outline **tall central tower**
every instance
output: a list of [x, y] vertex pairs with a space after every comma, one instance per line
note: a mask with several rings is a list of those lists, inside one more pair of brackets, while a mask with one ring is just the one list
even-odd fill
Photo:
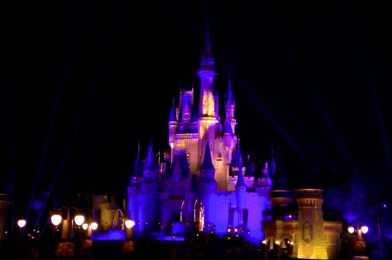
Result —
[[212, 55], [210, 38], [209, 31], [209, 26], [207, 25], [205, 44], [204, 53], [201, 60], [201, 69], [197, 72], [201, 82], [200, 91], [199, 113], [199, 117], [215, 117], [217, 112], [219, 111], [215, 111], [213, 89], [213, 84], [216, 73], [214, 69], [214, 59]]

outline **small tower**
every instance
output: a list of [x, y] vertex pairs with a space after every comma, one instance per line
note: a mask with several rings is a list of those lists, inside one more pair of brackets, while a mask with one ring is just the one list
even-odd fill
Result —
[[235, 187], [235, 193], [237, 202], [237, 206], [236, 210], [238, 214], [238, 226], [243, 226], [243, 211], [246, 207], [246, 197], [247, 189], [249, 188], [246, 184], [244, 178], [244, 171], [242, 168], [238, 173], [238, 178]]
[[154, 154], [152, 142], [151, 143], [149, 147], [147, 157], [143, 167], [143, 182], [150, 182], [157, 181], [158, 176], [159, 172], [159, 168], [157, 163], [155, 160], [155, 154]]
[[234, 190], [237, 182], [239, 172], [242, 171], [243, 165], [244, 165], [243, 162], [241, 150], [240, 145], [240, 140], [238, 137], [238, 142], [236, 152], [234, 153], [233, 154], [230, 166], [232, 168], [230, 169], [232, 174], [229, 178], [228, 190]]
[[215, 117], [215, 111], [213, 87], [213, 83], [216, 73], [214, 69], [214, 59], [212, 55], [208, 21], [207, 20], [206, 36], [205, 41], [204, 54], [202, 55], [200, 71], [199, 69], [198, 74], [201, 82], [200, 96], [199, 109], [199, 117]]
[[269, 169], [268, 167], [268, 173], [271, 178], [273, 177], [276, 171], [276, 164], [274, 156], [273, 144], [272, 143], [270, 147], [271, 149], [271, 154], [268, 165]]
[[235, 127], [237, 124], [235, 117], [235, 103], [234, 96], [232, 92], [231, 75], [229, 75], [229, 77], [227, 89], [225, 104], [225, 111], [226, 121], [228, 122], [232, 129], [233, 135], [235, 132]]
[[210, 204], [210, 196], [217, 191], [217, 183], [215, 179], [215, 169], [212, 162], [211, 154], [210, 149], [208, 141], [205, 150], [204, 159], [201, 168], [200, 177], [198, 187], [199, 193], [199, 197], [203, 205], [205, 217], [204, 219], [205, 223], [210, 223], [210, 215], [214, 210], [214, 204]]
[[173, 158], [173, 152], [175, 145], [175, 141], [178, 125], [176, 113], [175, 105], [175, 101], [173, 98], [173, 103], [169, 116], [168, 124], [169, 130], [169, 144], [171, 148], [171, 158]]
[[264, 196], [268, 196], [269, 198], [269, 192], [272, 187], [272, 181], [269, 177], [268, 172], [268, 162], [265, 162], [265, 165], [261, 172], [261, 176], [257, 178], [255, 178], [254, 186], [254, 190]]
[[140, 226], [139, 230], [143, 232], [148, 231], [146, 232], [152, 231], [156, 229], [160, 214], [158, 214], [157, 194], [158, 188], [158, 184], [159, 168], [157, 163], [155, 160], [155, 154], [154, 154], [152, 142], [151, 143], [148, 150], [148, 154], [145, 162], [143, 168], [143, 178], [138, 191], [138, 197], [140, 200], [139, 208], [140, 206], [139, 212]]
[[[127, 211], [128, 217], [132, 219], [133, 221], [138, 222], [139, 220], [139, 208], [138, 201], [137, 197], [139, 193], [138, 190], [143, 177], [143, 163], [140, 158], [140, 141], [138, 144], [138, 151], [134, 165], [133, 171], [130, 178], [130, 183], [128, 187], [127, 188], [128, 197], [127, 206]], [[138, 226], [135, 226], [135, 232], [138, 228]]]

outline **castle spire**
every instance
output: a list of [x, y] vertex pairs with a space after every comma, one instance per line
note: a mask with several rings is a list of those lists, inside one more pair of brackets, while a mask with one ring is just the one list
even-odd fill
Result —
[[148, 150], [148, 154], [143, 168], [143, 171], [158, 171], [159, 169], [159, 168], [156, 161], [155, 160], [155, 155], [153, 149], [153, 143], [151, 139], [151, 143]]
[[134, 165], [133, 172], [131, 176], [132, 177], [136, 177], [141, 178], [143, 176], [142, 167], [142, 163], [140, 159], [140, 141], [138, 141], [138, 151], [136, 159]]
[[205, 41], [204, 52], [201, 58], [201, 66], [198, 72], [198, 75], [201, 81], [199, 107], [199, 117], [215, 117], [215, 104], [213, 89], [213, 83], [216, 73], [214, 69], [214, 59], [212, 55], [212, 47], [211, 47], [208, 13], [207, 16], [206, 34]]
[[275, 175], [276, 169], [276, 164], [274, 156], [273, 146], [273, 142], [269, 148], [271, 149], [271, 155], [268, 165], [268, 173], [270, 177], [273, 177], [274, 173]]
[[227, 99], [228, 105], [230, 105], [234, 103], [232, 90], [231, 81], [231, 73], [229, 73], [229, 76], [227, 90]]
[[204, 52], [202, 56], [201, 65], [201, 70], [214, 70], [214, 59], [212, 54], [212, 50], [210, 37], [209, 22], [209, 13], [207, 13], [206, 32], [204, 48]]
[[170, 111], [169, 120], [169, 122], [176, 121], [175, 108], [175, 101], [173, 97], [173, 103], [172, 107]]
[[241, 168], [238, 173], [238, 177], [237, 182], [235, 187], [237, 188], [235, 189], [242, 187], [246, 187], [246, 188], [248, 187], [245, 182], [243, 172]]

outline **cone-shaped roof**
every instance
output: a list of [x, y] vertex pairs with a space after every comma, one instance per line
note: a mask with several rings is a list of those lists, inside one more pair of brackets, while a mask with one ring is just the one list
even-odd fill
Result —
[[241, 168], [240, 171], [238, 173], [238, 177], [237, 182], [235, 187], [237, 188], [242, 187], [248, 187], [245, 182], [243, 174]]
[[255, 172], [254, 163], [252, 163], [248, 162], [246, 167], [246, 171], [245, 176], [251, 177], [255, 176]]
[[155, 171], [159, 171], [159, 168], [157, 162], [155, 160], [155, 155], [153, 150], [153, 146], [152, 141], [151, 143], [148, 150], [148, 154], [146, 160], [144, 164], [143, 170]]
[[174, 100], [173, 98], [173, 103], [172, 107], [170, 111], [169, 118], [169, 122], [174, 121], [176, 121], [176, 117]]
[[131, 176], [132, 177], [139, 177], [139, 178], [143, 177], [143, 171], [142, 173], [143, 168], [143, 164], [141, 160], [140, 159], [140, 142], [138, 145], [138, 151], [136, 159], [134, 165], [133, 172]]
[[233, 100], [234, 102], [233, 96], [231, 82], [231, 74], [229, 74], [228, 84], [227, 89], [227, 99], [229, 104], [233, 104], [234, 103]]
[[239, 143], [239, 140], [238, 142], [238, 146], [236, 150], [235, 157], [232, 158], [232, 162], [231, 163], [232, 167], [240, 167], [240, 168], [244, 165], [243, 162], [242, 155]]
[[170, 179], [171, 177], [172, 179], [173, 174], [179, 173], [181, 178], [186, 179], [190, 176], [190, 172], [188, 163], [186, 155], [186, 150], [182, 148], [176, 148], [175, 151], [173, 159], [173, 164], [170, 170], [166, 173], [166, 177]]
[[212, 50], [210, 38], [209, 27], [209, 16], [207, 13], [207, 19], [206, 34], [205, 39], [204, 54], [202, 55], [201, 64], [201, 70], [214, 70], [214, 59], [212, 54]]
[[268, 163], [268, 173], [270, 177], [273, 177], [276, 171], [276, 164], [274, 156], [273, 146], [271, 145], [272, 146], [271, 155], [271, 156]]
[[201, 170], [215, 170], [215, 169], [212, 162], [211, 154], [210, 150], [209, 143], [207, 142], [205, 154], [204, 155], [204, 159], [201, 168]]

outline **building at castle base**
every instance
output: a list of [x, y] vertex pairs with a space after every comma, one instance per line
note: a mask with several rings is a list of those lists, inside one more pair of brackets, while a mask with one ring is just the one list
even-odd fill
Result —
[[[273, 252], [277, 241], [282, 241], [279, 250], [288, 251], [284, 247], [286, 238], [295, 245], [288, 255], [293, 257], [326, 259], [335, 244], [331, 241], [340, 234], [341, 223], [323, 222], [322, 203], [322, 190], [318, 190], [317, 199], [312, 193], [309, 198], [302, 191], [295, 191], [299, 196], [296, 200], [298, 204], [297, 220], [288, 220], [270, 219], [276, 210], [281, 203], [281, 198], [275, 196], [277, 191], [271, 191], [273, 177], [276, 169], [273, 154], [259, 176], [255, 173], [254, 166], [247, 155], [247, 163], [243, 161], [239, 140], [235, 133], [235, 99], [231, 89], [231, 83], [229, 78], [224, 104], [225, 118], [221, 119], [219, 113], [219, 99], [218, 92], [213, 90], [215, 73], [208, 28], [199, 73], [200, 83], [200, 93], [198, 107], [195, 103], [194, 89], [188, 90], [181, 89], [177, 107], [174, 102], [168, 119], [170, 152], [165, 152], [164, 161], [158, 164], [151, 143], [146, 160], [142, 161], [138, 153], [128, 188], [127, 215], [137, 223], [133, 229], [134, 236], [141, 236], [159, 231], [176, 233], [199, 232], [238, 236], [258, 247], [268, 245]], [[309, 235], [304, 236], [299, 233], [309, 234], [302, 230], [311, 230]], [[282, 200], [293, 201], [293, 197]]]

